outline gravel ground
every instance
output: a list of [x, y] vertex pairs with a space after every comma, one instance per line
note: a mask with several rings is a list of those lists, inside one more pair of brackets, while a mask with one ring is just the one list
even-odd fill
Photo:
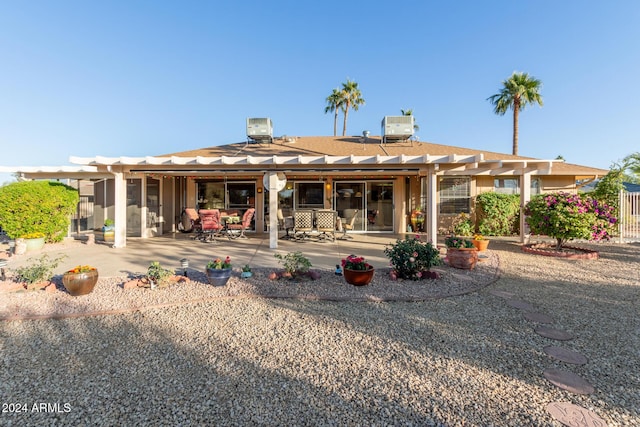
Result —
[[[0, 326], [2, 425], [317, 425], [560, 426], [545, 410], [549, 402], [567, 401], [591, 410], [611, 426], [640, 426], [640, 320], [638, 313], [640, 294], [639, 245], [598, 245], [600, 260], [565, 260], [523, 254], [516, 244], [493, 242], [489, 257], [474, 274], [443, 268], [441, 282], [387, 282], [379, 271], [373, 285], [362, 289], [345, 286], [340, 278], [325, 273], [319, 281], [296, 284], [264, 280], [264, 270], [246, 282], [234, 277], [226, 288], [216, 288], [196, 282], [155, 291], [140, 289], [125, 291], [109, 280], [101, 281], [90, 296], [73, 298], [62, 292], [4, 294], [0, 309], [5, 316], [19, 314], [81, 313], [86, 311], [145, 306], [150, 308], [118, 314], [51, 320], [1, 321]], [[496, 291], [510, 292], [556, 320], [552, 326], [574, 333], [577, 339], [562, 343], [538, 336], [522, 311], [509, 306], [491, 293]], [[576, 395], [550, 384], [541, 373], [552, 366], [579, 374], [597, 389], [593, 395]], [[586, 365], [568, 365], [548, 357], [542, 348], [555, 344], [581, 353], [589, 359]], [[199, 302], [151, 307], [174, 299]], [[248, 298], [249, 294], [302, 298]], [[401, 301], [371, 302], [392, 298], [394, 293]], [[339, 301], [313, 300], [330, 295]], [[438, 297], [474, 291], [447, 298]]]

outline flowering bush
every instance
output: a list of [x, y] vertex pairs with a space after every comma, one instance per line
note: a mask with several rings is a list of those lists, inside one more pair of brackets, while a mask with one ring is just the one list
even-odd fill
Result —
[[232, 267], [231, 261], [229, 256], [227, 256], [223, 261], [221, 258], [217, 258], [208, 262], [206, 267], [209, 269], [227, 269]]
[[590, 197], [562, 192], [534, 196], [525, 206], [526, 221], [533, 233], [546, 235], [556, 239], [556, 249], [559, 250], [567, 241], [575, 239], [602, 240], [611, 238], [609, 233], [613, 231], [618, 220], [613, 214], [614, 208]]
[[342, 259], [342, 267], [345, 269], [355, 270], [359, 270], [363, 271], [365, 270], [369, 270], [373, 268], [368, 262], [366, 262], [364, 257], [359, 257], [355, 255], [349, 255], [346, 259]]
[[441, 264], [441, 261], [438, 249], [429, 242], [420, 241], [420, 235], [413, 237], [406, 236], [405, 239], [398, 239], [395, 244], [386, 247], [384, 250], [385, 255], [390, 259], [390, 264], [398, 278], [418, 280], [424, 277], [424, 273], [430, 270], [431, 267]]
[[33, 233], [28, 233], [20, 236], [21, 238], [26, 239], [35, 239], [44, 238], [45, 236], [45, 234], [40, 232], [31, 232]]
[[[461, 237], [458, 237], [452, 234], [445, 239], [444, 244], [449, 248], [472, 248], [474, 247], [473, 243], [469, 240]], [[476, 239], [479, 240], [481, 239]]]
[[79, 265], [64, 273], [67, 274], [73, 274], [84, 273], [96, 270], [96, 268], [88, 265]]

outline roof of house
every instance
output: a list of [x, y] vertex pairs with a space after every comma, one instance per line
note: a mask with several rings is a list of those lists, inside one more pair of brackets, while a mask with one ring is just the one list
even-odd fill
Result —
[[[184, 151], [162, 155], [157, 157], [210, 157], [227, 156], [231, 157], [244, 156], [336, 156], [425, 156], [449, 156], [453, 155], [468, 156], [475, 156], [482, 155], [485, 161], [491, 160], [540, 161], [539, 159], [454, 146], [415, 141], [394, 142], [382, 144], [380, 137], [372, 136], [366, 138], [357, 136], [349, 137], [329, 137], [319, 136], [299, 137], [288, 137], [276, 138], [271, 142], [251, 143], [243, 142]], [[574, 175], [578, 177], [604, 176], [609, 170], [565, 163], [560, 161], [553, 161], [552, 175]]]

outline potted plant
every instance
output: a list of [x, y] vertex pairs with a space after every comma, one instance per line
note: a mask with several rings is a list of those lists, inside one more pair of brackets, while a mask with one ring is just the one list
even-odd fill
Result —
[[470, 240], [460, 237], [458, 237], [452, 234], [445, 239], [445, 244], [447, 248], [447, 258], [449, 265], [455, 268], [466, 269], [471, 269], [475, 268], [478, 258], [478, 251]]
[[225, 286], [230, 277], [232, 270], [232, 266], [231, 261], [228, 255], [224, 260], [221, 258], [216, 258], [208, 262], [206, 266], [206, 274], [210, 284], [214, 286]]
[[62, 281], [64, 286], [71, 296], [79, 296], [88, 294], [92, 292], [98, 280], [98, 270], [94, 267], [87, 265], [79, 265], [63, 274]]
[[365, 258], [354, 255], [349, 255], [348, 257], [342, 260], [341, 265], [342, 264], [345, 281], [350, 284], [357, 286], [361, 286], [368, 285], [371, 281], [374, 275], [374, 270], [373, 266], [366, 262]]
[[155, 289], [161, 285], [165, 285], [169, 282], [169, 278], [174, 275], [174, 272], [168, 269], [163, 268], [159, 262], [155, 261], [152, 262], [147, 271], [147, 278], [149, 281], [151, 289]]
[[436, 266], [441, 264], [440, 254], [437, 248], [430, 242], [421, 240], [419, 235], [408, 236], [403, 239], [398, 239], [393, 245], [387, 246], [384, 250], [385, 255], [389, 258], [392, 269], [392, 278], [397, 278], [415, 280], [419, 280], [427, 278], [437, 278], [436, 274], [430, 271], [431, 267]]
[[252, 273], [251, 268], [248, 264], [245, 264], [242, 268], [241, 278], [248, 278], [252, 277]]
[[293, 278], [301, 277], [308, 274], [311, 266], [312, 266], [310, 260], [303, 256], [301, 252], [296, 251], [285, 254], [287, 255], [276, 254], [274, 255], [284, 267], [285, 271], [282, 277]]
[[26, 245], [26, 250], [27, 252], [39, 250], [44, 246], [45, 242], [45, 234], [41, 232], [32, 232], [30, 233], [24, 234], [20, 237], [25, 240], [24, 241]]
[[480, 253], [487, 250], [488, 245], [490, 241], [480, 234], [475, 234], [473, 238], [472, 243]]
[[104, 222], [104, 224], [102, 228], [103, 234], [103, 238], [105, 242], [114, 242], [115, 236], [115, 225], [114, 220], [110, 219], [111, 218], [106, 218]]

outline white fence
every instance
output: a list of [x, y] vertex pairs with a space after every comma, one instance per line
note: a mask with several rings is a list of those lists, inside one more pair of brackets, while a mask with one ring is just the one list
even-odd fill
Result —
[[640, 241], [640, 193], [638, 192], [632, 193], [621, 191], [620, 196], [620, 213], [619, 230], [620, 242], [627, 242]]

